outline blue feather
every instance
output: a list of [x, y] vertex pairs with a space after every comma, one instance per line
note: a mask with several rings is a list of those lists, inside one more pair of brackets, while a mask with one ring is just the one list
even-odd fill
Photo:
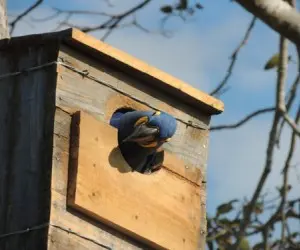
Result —
[[[176, 119], [172, 116], [166, 113], [162, 112], [158, 115], [154, 115], [154, 111], [130, 111], [125, 113], [120, 111], [113, 114], [112, 119], [111, 117], [110, 125], [118, 129], [118, 136], [119, 146], [124, 157], [130, 166], [134, 166], [135, 170], [143, 172], [148, 170], [152, 168], [158, 161], [163, 161], [163, 153], [157, 158], [156, 148], [144, 148], [140, 146], [134, 142], [130, 142], [122, 143], [123, 140], [132, 133], [135, 128], [134, 125], [138, 119], [147, 116], [148, 120], [147, 125], [151, 127], [158, 127], [158, 134], [156, 138], [159, 140], [163, 140], [171, 137], [175, 134], [177, 126]], [[163, 142], [159, 142], [157, 147], [161, 146]]]

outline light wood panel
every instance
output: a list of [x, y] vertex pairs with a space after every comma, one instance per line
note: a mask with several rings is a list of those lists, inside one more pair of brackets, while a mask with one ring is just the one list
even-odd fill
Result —
[[[146, 242], [153, 247], [167, 249], [193, 250], [197, 248], [200, 235], [200, 199], [203, 194], [198, 185], [188, 180], [174, 169], [163, 169], [157, 173], [150, 175], [144, 175], [136, 172], [132, 173], [117, 150], [117, 130], [108, 125], [99, 121], [87, 114], [78, 112], [74, 116], [71, 137], [71, 171], [68, 204], [72, 207], [96, 219], [106, 223], [135, 238]], [[164, 165], [168, 166], [168, 161], [174, 163], [174, 156], [169, 155]]]

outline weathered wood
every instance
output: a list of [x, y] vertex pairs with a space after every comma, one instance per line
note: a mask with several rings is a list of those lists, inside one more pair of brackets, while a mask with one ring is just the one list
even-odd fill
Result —
[[[194, 124], [208, 128], [211, 114], [220, 113], [223, 109], [223, 103], [152, 67], [136, 59], [76, 30], [68, 29], [66, 31], [0, 40], [0, 225], [0, 234], [6, 234], [50, 222], [48, 244], [47, 240], [47, 227], [21, 234], [17, 233], [0, 239], [0, 250], [25, 249], [92, 249], [103, 249], [107, 246], [113, 249], [148, 249], [144, 245], [117, 231], [66, 207], [67, 184], [68, 178], [69, 136], [70, 117], [73, 112], [80, 110], [88, 113], [98, 120], [108, 124], [112, 113], [118, 108], [125, 106], [137, 109], [158, 109], [168, 112], [178, 118], [178, 129], [172, 141], [166, 145], [165, 150], [179, 158], [181, 162], [178, 166], [177, 161], [166, 156], [169, 167], [196, 184], [205, 192], [205, 177], [208, 146], [208, 130], [202, 130], [189, 125]], [[206, 229], [205, 208], [205, 194], [201, 193], [201, 202], [200, 223], [199, 249], [204, 249], [204, 237]], [[55, 118], [54, 141], [53, 134], [55, 104], [58, 108]], [[86, 70], [90, 73], [86, 76], [77, 73]], [[9, 77], [5, 74], [20, 72]], [[64, 62], [57, 66], [57, 60]], [[33, 70], [28, 68], [39, 66]], [[53, 176], [51, 180], [51, 169]]]
[[[117, 130], [106, 124], [98, 121], [89, 115], [79, 112], [74, 115], [71, 137], [75, 134], [71, 144], [71, 164], [73, 176], [70, 176], [70, 192], [68, 204], [75, 208], [128, 234], [133, 237], [144, 241], [156, 248], [179, 250], [183, 249], [190, 250], [196, 250], [200, 233], [200, 198], [201, 194], [199, 186], [183, 177], [168, 165], [168, 161], [163, 162], [168, 171], [164, 168], [152, 175], [144, 175], [137, 172], [131, 172], [117, 148]], [[176, 156], [169, 156], [168, 160]]]
[[7, 19], [6, 1], [7, 0], [0, 0], [0, 40], [5, 38], [9, 38], [9, 33]]
[[[106, 65], [70, 48], [62, 47], [59, 56], [64, 62], [81, 71], [85, 71], [95, 78], [99, 79], [113, 87], [111, 88], [93, 80], [82, 76], [63, 66], [59, 66], [59, 71], [57, 95], [57, 105], [71, 112], [81, 110], [90, 113], [100, 120], [108, 123], [111, 116], [116, 109], [124, 106], [131, 107], [135, 109], [152, 109], [145, 105], [146, 102], [154, 107], [167, 112], [187, 122], [192, 121], [204, 127], [209, 125], [210, 117], [186, 105], [181, 103], [181, 100], [175, 99], [158, 90], [146, 85], [141, 85], [138, 80], [131, 77], [125, 73], [114, 69]], [[176, 133], [170, 142], [166, 146], [166, 150], [175, 154], [184, 161], [187, 167], [185, 171], [190, 171], [195, 167], [200, 169], [205, 180], [208, 142], [208, 131], [190, 127], [179, 121]], [[127, 94], [127, 96], [117, 92], [112, 88], [115, 88]], [[138, 100], [133, 100], [130, 96], [134, 97]]]
[[[87, 56], [69, 47], [62, 46], [59, 55], [60, 60], [74, 68], [74, 70], [61, 66], [58, 67], [57, 104], [59, 107], [71, 113], [81, 110], [93, 115], [98, 120], [108, 123], [113, 112], [118, 108], [126, 106], [136, 109], [150, 109], [145, 103], [149, 103], [157, 108], [167, 112], [186, 121], [190, 120], [198, 124], [209, 126], [210, 117], [197, 110], [183, 103], [178, 99], [174, 99], [165, 93], [146, 85], [141, 85], [138, 80], [118, 70], [107, 65], [100, 61]], [[165, 147], [166, 151], [175, 154], [185, 163], [185, 169], [176, 169], [192, 176], [195, 180], [201, 180], [205, 182], [207, 154], [208, 152], [208, 131], [202, 130], [188, 126], [179, 121], [177, 132], [170, 142]], [[206, 197], [204, 194], [201, 198], [201, 234], [199, 242], [199, 249], [204, 249], [206, 226], [206, 220], [205, 207]], [[76, 70], [88, 72], [93, 79], [83, 76], [75, 72]], [[117, 92], [113, 88], [119, 89], [122, 93]], [[202, 183], [202, 188], [205, 189], [205, 184]], [[108, 85], [101, 84], [101, 80]], [[99, 78], [99, 82], [94, 80]], [[136, 99], [131, 99], [132, 95]]]
[[140, 85], [146, 83], [152, 86], [152, 88], [157, 88], [161, 90], [166, 91], [171, 95], [176, 98], [176, 97], [181, 99], [181, 103], [188, 103], [204, 111], [204, 110], [211, 114], [217, 114], [223, 111], [224, 105], [221, 101], [189, 85], [182, 81], [135, 58], [124, 52], [119, 50], [76, 29], [72, 29], [71, 39], [66, 39], [66, 42], [71, 45], [75, 46], [85, 52], [85, 53], [101, 60], [105, 60], [108, 64], [127, 72], [133, 74], [135, 78], [140, 80]]
[[[0, 79], [0, 129], [1, 133], [0, 140], [0, 235], [30, 228], [46, 223], [49, 219], [51, 166], [53, 129], [55, 104], [56, 70], [55, 64], [54, 66], [24, 74]], [[47, 44], [47, 50], [43, 46], [23, 47], [19, 44], [13, 43], [0, 49], [0, 75], [16, 72], [54, 60], [57, 54], [58, 43]], [[47, 227], [24, 234], [16, 234], [0, 239], [0, 250], [26, 249], [46, 249]]]
[[[106, 249], [99, 244], [110, 247], [112, 250], [119, 249], [130, 250], [145, 249], [149, 249], [142, 244], [134, 241], [105, 225], [89, 218], [80, 213], [69, 209], [66, 205], [69, 157], [69, 140], [71, 120], [71, 114], [68, 113], [60, 109], [57, 108], [55, 118], [54, 135], [52, 179], [51, 209], [50, 224], [48, 243], [48, 250], [68, 250], [72, 249], [87, 250], [98, 250]], [[74, 233], [66, 233], [69, 229]]]

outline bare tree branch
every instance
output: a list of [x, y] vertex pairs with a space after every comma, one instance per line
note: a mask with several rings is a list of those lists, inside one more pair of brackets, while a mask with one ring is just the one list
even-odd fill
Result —
[[282, 0], [234, 0], [247, 10], [259, 18], [271, 28], [290, 40], [296, 45], [300, 45], [300, 14], [288, 3]]
[[280, 64], [278, 68], [278, 76], [277, 97], [277, 102], [278, 102], [277, 106], [279, 111], [282, 112], [286, 112], [285, 97], [285, 84], [287, 76], [287, 72], [288, 58], [288, 40], [281, 36], [280, 41], [280, 49], [279, 60]]
[[[284, 206], [287, 202], [288, 182], [288, 176], [289, 170], [291, 166], [291, 162], [295, 151], [296, 140], [296, 136], [297, 136], [295, 131], [293, 131], [288, 154], [282, 173], [283, 173], [283, 189], [281, 205], [280, 207], [282, 219], [282, 229], [281, 238], [282, 244], [284, 244], [286, 236], [285, 235], [285, 230], [287, 226], [286, 222], [286, 218], [284, 208]], [[299, 123], [300, 117], [300, 105], [296, 116], [296, 123]]]
[[12, 35], [15, 28], [15, 27], [19, 21], [31, 12], [37, 8], [42, 4], [44, 0], [37, 0], [37, 1], [23, 12], [19, 15], [11, 22], [9, 24], [11, 28], [10, 33]]
[[281, 45], [282, 53], [280, 53], [280, 58], [283, 62], [281, 66], [282, 67], [278, 69], [280, 77], [282, 78], [279, 85], [278, 94], [278, 105], [279, 111], [283, 117], [285, 121], [289, 124], [296, 134], [300, 136], [300, 129], [287, 112], [287, 110], [285, 102], [285, 92], [286, 68], [288, 64], [288, 40], [283, 37], [281, 37]]
[[[289, 92], [288, 101], [287, 99], [286, 109], [288, 113], [292, 107], [294, 101], [296, 97], [297, 88], [299, 87], [300, 81], [300, 60], [298, 60], [299, 70], [293, 84], [292, 84], [291, 88]], [[285, 124], [285, 120], [283, 119], [280, 125], [280, 127], [278, 131], [277, 140], [277, 146], [279, 146], [280, 142], [280, 137], [282, 133], [283, 128]]]
[[112, 17], [112, 15], [104, 12], [95, 11], [85, 10], [61, 10], [63, 9], [53, 7], [52, 9], [54, 12], [54, 14], [52, 14], [49, 16], [48, 16], [41, 18], [33, 18], [32, 16], [31, 20], [35, 22], [43, 22], [52, 20], [57, 17], [64, 14], [67, 15], [92, 15], [108, 17]]
[[238, 122], [233, 124], [225, 125], [212, 126], [210, 129], [210, 131], [213, 131], [227, 129], [234, 129], [239, 127], [243, 125], [250, 120], [255, 117], [262, 114], [271, 112], [275, 111], [276, 108], [272, 107], [268, 107], [270, 108], [266, 108], [258, 110], [249, 114], [244, 118]]
[[111, 33], [113, 29], [117, 28], [121, 21], [122, 21], [129, 16], [135, 13], [139, 10], [141, 9], [151, 2], [153, 0], [146, 0], [141, 3], [128, 10], [121, 14], [115, 15], [111, 15], [109, 19], [103, 23], [97, 26], [93, 27], [86, 27], [72, 26], [72, 25], [68, 23], [64, 23], [64, 25], [75, 27], [82, 30], [84, 32], [90, 32], [99, 30], [108, 29], [108, 30], [105, 36], [106, 37]]
[[[293, 119], [289, 116], [287, 112], [283, 112], [283, 117], [284, 119], [289, 125], [298, 136], [300, 136], [300, 128]], [[299, 110], [300, 108], [300, 104], [298, 108]]]
[[231, 62], [228, 67], [227, 72], [224, 78], [221, 82], [215, 89], [211, 91], [210, 95], [219, 96], [221, 91], [227, 83], [229, 79], [232, 74], [238, 55], [243, 46], [246, 45], [246, 44], [249, 39], [251, 32], [253, 29], [255, 25], [257, 18], [254, 16], [251, 21], [242, 40], [232, 54], [230, 58]]
[[277, 134], [278, 127], [281, 117], [282, 101], [285, 106], [284, 97], [284, 89], [286, 77], [286, 71], [288, 60], [287, 41], [281, 36], [279, 50], [280, 50], [279, 57], [279, 63], [277, 80], [276, 89], [276, 110], [274, 115], [272, 127], [270, 132], [269, 137], [266, 155], [266, 159], [264, 169], [255, 190], [250, 202], [247, 206], [245, 210], [244, 217], [241, 223], [240, 229], [234, 249], [238, 249], [241, 239], [245, 236], [246, 230], [251, 220], [251, 216], [253, 212], [258, 199], [266, 181], [271, 171], [273, 163], [273, 157]]

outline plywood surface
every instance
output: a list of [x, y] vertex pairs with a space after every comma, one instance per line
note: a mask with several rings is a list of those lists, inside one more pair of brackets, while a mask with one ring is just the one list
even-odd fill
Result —
[[[53, 142], [53, 160], [52, 175], [50, 224], [48, 238], [48, 250], [105, 250], [153, 250], [144, 245], [127, 237], [123, 234], [107, 226], [72, 209], [68, 209], [66, 203], [68, 177], [69, 155], [69, 140], [71, 120], [71, 114], [57, 108], [55, 114], [55, 118]], [[27, 248], [31, 250], [35, 249], [39, 250], [43, 248]]]
[[[63, 47], [59, 55], [61, 59], [81, 71], [88, 71], [90, 75], [131, 96], [135, 97], [143, 102], [132, 99], [115, 91], [109, 87], [86, 77], [83, 77], [64, 67], [59, 67], [59, 72], [57, 87], [57, 105], [71, 113], [75, 112], [79, 110], [89, 113], [99, 120], [108, 123], [113, 112], [120, 107], [130, 107], [139, 110], [147, 110], [152, 109], [142, 103], [149, 103], [151, 106], [168, 113], [185, 121], [200, 125], [200, 126], [209, 127], [209, 118], [200, 112], [196, 113], [196, 111], [185, 105], [176, 99], [170, 97], [152, 88], [139, 88], [140, 83], [135, 79], [123, 73], [116, 71], [104, 64], [96, 61], [68, 47]], [[178, 125], [176, 133], [171, 140], [166, 146], [167, 151], [172, 152], [185, 163], [184, 172], [191, 172], [193, 178], [202, 174], [201, 178], [205, 178], [208, 149], [208, 131], [193, 128], [178, 120]]]
[[82, 113], [77, 113], [76, 118], [79, 131], [78, 137], [72, 138], [71, 155], [71, 163], [70, 190], [68, 200], [68, 205], [96, 219], [106, 223], [156, 248], [168, 249], [193, 250], [198, 248], [200, 233], [200, 200], [202, 193], [199, 186], [176, 173], [169, 170], [163, 169], [154, 175], [145, 175], [129, 172], [129, 168], [118, 153], [117, 147], [117, 131], [106, 124], [98, 121], [89, 115]]
[[203, 92], [180, 80], [150, 65], [140, 60], [97, 39], [77, 29], [72, 29], [72, 40], [85, 46], [93, 49], [97, 52], [112, 59], [115, 64], [120, 63], [134, 69], [135, 71], [149, 76], [155, 80], [160, 81], [162, 86], [166, 89], [171, 90], [175, 90], [181, 92], [181, 96], [186, 95], [188, 98], [196, 100], [200, 103], [205, 104], [211, 108], [211, 113], [216, 114], [223, 112], [224, 108], [223, 102]]

